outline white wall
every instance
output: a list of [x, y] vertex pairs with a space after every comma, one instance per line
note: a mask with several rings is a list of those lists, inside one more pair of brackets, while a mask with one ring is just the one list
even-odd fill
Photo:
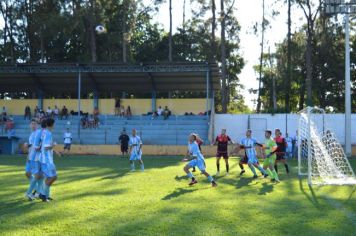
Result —
[[[284, 136], [288, 132], [290, 136], [294, 136], [298, 127], [299, 114], [277, 114], [275, 115], [265, 114], [237, 115], [225, 114], [216, 114], [215, 117], [214, 132], [214, 136], [220, 133], [222, 128], [226, 128], [229, 136], [235, 141], [239, 140], [244, 136], [249, 124], [254, 136], [258, 141], [264, 141], [264, 130], [269, 129], [273, 130], [276, 128], [280, 128]], [[344, 114], [326, 114], [324, 118], [324, 130], [328, 129], [334, 132], [342, 145], [345, 141], [344, 129], [345, 123]], [[356, 114], [352, 114], [352, 138], [351, 142], [356, 145]], [[322, 118], [320, 116], [316, 122], [320, 130], [322, 130], [323, 124]]]

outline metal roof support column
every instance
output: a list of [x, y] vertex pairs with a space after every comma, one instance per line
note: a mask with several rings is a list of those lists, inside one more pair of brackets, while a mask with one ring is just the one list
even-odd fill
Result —
[[209, 115], [208, 112], [209, 114], [209, 106], [210, 108], [209, 101], [210, 85], [210, 77], [209, 68], [207, 68], [206, 75], [206, 114]]
[[43, 90], [38, 90], [38, 108], [42, 110], [44, 110], [43, 103]]
[[78, 133], [79, 145], [81, 142], [80, 132], [81, 122], [81, 72], [79, 68], [78, 77], [78, 102], [77, 100], [78, 104]]
[[154, 89], [152, 89], [152, 97], [151, 104], [152, 112], [155, 112], [156, 110], [156, 90]]

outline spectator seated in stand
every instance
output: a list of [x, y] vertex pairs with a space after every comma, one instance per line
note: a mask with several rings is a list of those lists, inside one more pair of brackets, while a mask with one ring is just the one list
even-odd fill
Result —
[[53, 111], [53, 117], [54, 119], [58, 119], [59, 117], [59, 110], [57, 106], [55, 104], [55, 107]]
[[31, 120], [31, 108], [27, 105], [25, 108], [24, 119], [27, 120], [25, 119]]
[[95, 119], [93, 115], [90, 115], [87, 121], [87, 128], [94, 128], [95, 126]]
[[68, 118], [68, 110], [65, 105], [64, 107], [63, 105], [62, 111], [61, 109], [61, 114], [60, 115], [61, 119], [63, 119], [67, 120]]
[[88, 117], [89, 116], [85, 115], [81, 117], [80, 124], [81, 122], [81, 127], [84, 129], [88, 128]]
[[160, 116], [162, 115], [163, 111], [162, 107], [160, 105], [159, 108], [157, 110], [157, 115]]
[[98, 108], [96, 106], [93, 111], [94, 124], [93, 127], [96, 128], [98, 127], [99, 123], [99, 117], [100, 113]]
[[121, 106], [120, 111], [120, 117], [125, 117], [125, 107], [123, 106]]
[[171, 112], [166, 105], [165, 108], [163, 112], [163, 114], [164, 120], [168, 119], [171, 114]]
[[152, 112], [151, 117], [152, 120], [159, 118], [157, 117], [159, 116], [157, 111], [153, 111], [155, 112]]
[[48, 117], [52, 117], [53, 112], [51, 108], [50, 107], [49, 105], [46, 111], [47, 118]]
[[15, 135], [15, 131], [14, 129], [15, 125], [14, 121], [12, 117], [10, 117], [6, 120], [5, 125], [5, 133], [6, 131], [9, 138]]
[[126, 118], [129, 119], [132, 117], [132, 114], [130, 106], [127, 106], [126, 113]]
[[37, 105], [34, 109], [34, 116], [35, 118], [39, 118], [40, 110]]

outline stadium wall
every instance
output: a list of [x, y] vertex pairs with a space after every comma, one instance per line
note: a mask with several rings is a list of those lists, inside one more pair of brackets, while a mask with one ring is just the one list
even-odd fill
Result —
[[[190, 112], [197, 114], [200, 112], [204, 112], [206, 108], [206, 99], [202, 98], [196, 98], [192, 99], [157, 99], [156, 102], [157, 108], [161, 105], [163, 109], [166, 105], [171, 110], [173, 114], [182, 115], [186, 112]], [[25, 107], [29, 105], [32, 111], [38, 104], [38, 99], [13, 99], [11, 100], [0, 100], [0, 107], [5, 106], [10, 115], [23, 115]], [[133, 114], [136, 115], [146, 114], [151, 111], [151, 107], [152, 99], [121, 99], [121, 105], [126, 106], [124, 107], [130, 106]], [[54, 99], [44, 99], [43, 102], [44, 110], [49, 106], [53, 109], [56, 104], [58, 108], [62, 108], [64, 104], [69, 110], [78, 111], [78, 104], [76, 99]], [[114, 114], [115, 99], [99, 99], [99, 109], [102, 114]], [[93, 99], [81, 99], [81, 111], [90, 113], [93, 111], [94, 105]]]
[[[121, 155], [120, 146], [118, 145], [71, 145], [71, 154], [96, 155]], [[170, 145], [143, 145], [142, 150], [144, 155], [170, 155], [175, 156], [180, 155], [182, 156], [186, 154], [187, 150], [187, 146], [183, 145], [182, 146]], [[202, 146], [202, 151], [205, 157], [211, 157], [216, 155], [217, 146]], [[63, 145], [57, 145], [55, 148], [56, 151], [63, 151]], [[229, 150], [232, 150], [233, 146], [229, 146]]]
[[[253, 131], [253, 136], [258, 140], [264, 140], [264, 130], [269, 129], [273, 130], [276, 128], [280, 128], [284, 136], [288, 132], [290, 136], [295, 136], [298, 125], [299, 114], [277, 114], [273, 115], [267, 114], [236, 115], [228, 114], [216, 114], [215, 119], [214, 130], [213, 134], [214, 136], [218, 134], [222, 128], [226, 128], [227, 132], [234, 141], [240, 140], [244, 136], [247, 129], [249, 128]], [[343, 145], [345, 141], [345, 119], [344, 114], [326, 114], [325, 116], [324, 125], [325, 129], [329, 129], [335, 133], [340, 143]], [[356, 146], [356, 114], [352, 114], [352, 138], [351, 143]], [[322, 121], [321, 120], [318, 126], [322, 131]]]

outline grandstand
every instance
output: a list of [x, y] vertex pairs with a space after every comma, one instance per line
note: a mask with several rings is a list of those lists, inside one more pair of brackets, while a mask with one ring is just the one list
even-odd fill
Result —
[[[218, 70], [216, 64], [196, 63], [129, 65], [98, 64], [82, 65], [62, 64], [58, 65], [48, 64], [5, 66], [0, 68], [0, 94], [24, 93], [35, 99], [22, 99], [0, 100], [0, 106], [6, 106], [13, 117], [15, 122], [15, 135], [20, 138], [20, 142], [25, 142], [29, 133], [28, 121], [24, 121], [23, 114], [25, 106], [29, 105], [32, 109], [37, 105], [44, 110], [48, 106], [61, 108], [64, 104], [69, 110], [91, 113], [94, 107], [98, 107], [100, 111], [100, 126], [96, 129], [84, 129], [80, 127], [80, 116], [74, 115], [70, 116], [68, 120], [57, 120], [54, 132], [54, 138], [58, 143], [62, 143], [62, 138], [65, 128], [69, 127], [72, 131], [74, 144], [111, 145], [118, 143], [119, 133], [125, 128], [129, 133], [132, 128], [137, 128], [145, 144], [154, 145], [185, 145], [187, 141], [187, 135], [192, 132], [198, 133], [208, 143], [209, 136], [210, 111], [212, 111], [214, 90], [219, 88]], [[139, 99], [122, 98], [122, 103], [126, 106], [130, 105], [133, 110], [133, 116], [129, 119], [114, 116], [115, 98], [102, 98], [100, 94], [123, 94], [121, 92], [147, 94], [151, 94], [151, 98]], [[184, 91], [205, 92], [206, 98], [183, 99], [175, 98], [156, 98], [157, 92], [171, 92], [174, 91]], [[172, 112], [172, 116], [165, 120], [161, 117], [153, 119], [147, 113], [154, 111], [158, 107], [168, 105]], [[71, 98], [63, 99], [63, 93], [69, 94]], [[196, 115], [185, 116], [184, 112], [191, 112]], [[88, 99], [88, 94], [94, 94], [93, 98]], [[1, 134], [6, 135], [2, 129]]]

